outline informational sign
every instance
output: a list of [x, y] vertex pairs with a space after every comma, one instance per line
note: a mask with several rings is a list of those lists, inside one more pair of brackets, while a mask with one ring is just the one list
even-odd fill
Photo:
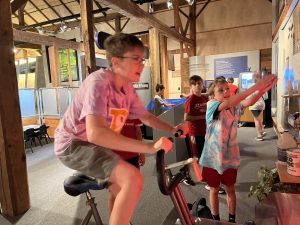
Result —
[[234, 78], [238, 78], [240, 73], [248, 71], [248, 57], [246, 56], [240, 56], [236, 57], [232, 57], [226, 58], [214, 59], [214, 77], [224, 76], [226, 78], [232, 77]]
[[149, 83], [133, 83], [133, 88], [134, 86], [135, 90], [142, 90], [149, 89]]

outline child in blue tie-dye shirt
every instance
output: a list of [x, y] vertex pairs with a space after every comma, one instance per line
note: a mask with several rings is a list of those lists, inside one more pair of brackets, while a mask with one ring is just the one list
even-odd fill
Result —
[[[237, 130], [240, 113], [242, 108], [252, 105], [256, 101], [277, 82], [277, 78], [273, 75], [266, 76], [255, 85], [243, 92], [234, 96], [230, 96], [230, 90], [228, 84], [225, 79], [216, 79], [211, 85], [208, 91], [212, 99], [207, 103], [206, 122], [207, 126], [206, 131], [205, 142], [203, 152], [199, 162], [202, 167], [203, 165], [203, 178], [210, 187], [210, 203], [213, 219], [220, 220], [219, 213], [219, 204], [218, 193], [221, 183], [225, 184], [227, 195], [227, 202], [229, 210], [229, 222], [235, 222], [236, 200], [235, 189], [234, 185], [236, 181], [237, 169], [240, 163], [240, 156], [237, 139]], [[247, 97], [251, 95], [248, 99]]]

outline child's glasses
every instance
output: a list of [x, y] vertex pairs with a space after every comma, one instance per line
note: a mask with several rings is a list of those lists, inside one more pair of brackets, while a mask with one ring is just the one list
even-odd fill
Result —
[[138, 64], [143, 64], [144, 65], [146, 61], [146, 59], [144, 58], [140, 58], [137, 56], [131, 56], [133, 57], [129, 56], [116, 56], [119, 58], [128, 59], [132, 59], [133, 60]]

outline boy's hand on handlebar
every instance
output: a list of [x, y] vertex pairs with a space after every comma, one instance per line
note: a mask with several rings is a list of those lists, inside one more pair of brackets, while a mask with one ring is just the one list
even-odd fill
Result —
[[155, 152], [159, 151], [160, 150], [164, 150], [165, 152], [166, 153], [172, 150], [172, 148], [173, 142], [169, 140], [169, 139], [165, 137], [161, 137], [160, 139], [155, 142], [154, 142], [153, 146], [155, 150]]
[[172, 135], [178, 136], [174, 134], [177, 133], [179, 132], [177, 131], [180, 131], [179, 136], [181, 138], [185, 138], [187, 133], [188, 133], [188, 128], [186, 124], [184, 123], [182, 123], [174, 127], [172, 131]]

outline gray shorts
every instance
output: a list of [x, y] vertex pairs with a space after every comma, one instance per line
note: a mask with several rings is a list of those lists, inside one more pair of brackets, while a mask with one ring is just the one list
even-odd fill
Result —
[[58, 156], [59, 159], [65, 166], [83, 173], [86, 175], [94, 177], [103, 180], [107, 180], [110, 176], [112, 171], [118, 163], [120, 159], [119, 156], [112, 151], [106, 148], [92, 144], [92, 143], [76, 140], [74, 140], [68, 148], [62, 154]]

